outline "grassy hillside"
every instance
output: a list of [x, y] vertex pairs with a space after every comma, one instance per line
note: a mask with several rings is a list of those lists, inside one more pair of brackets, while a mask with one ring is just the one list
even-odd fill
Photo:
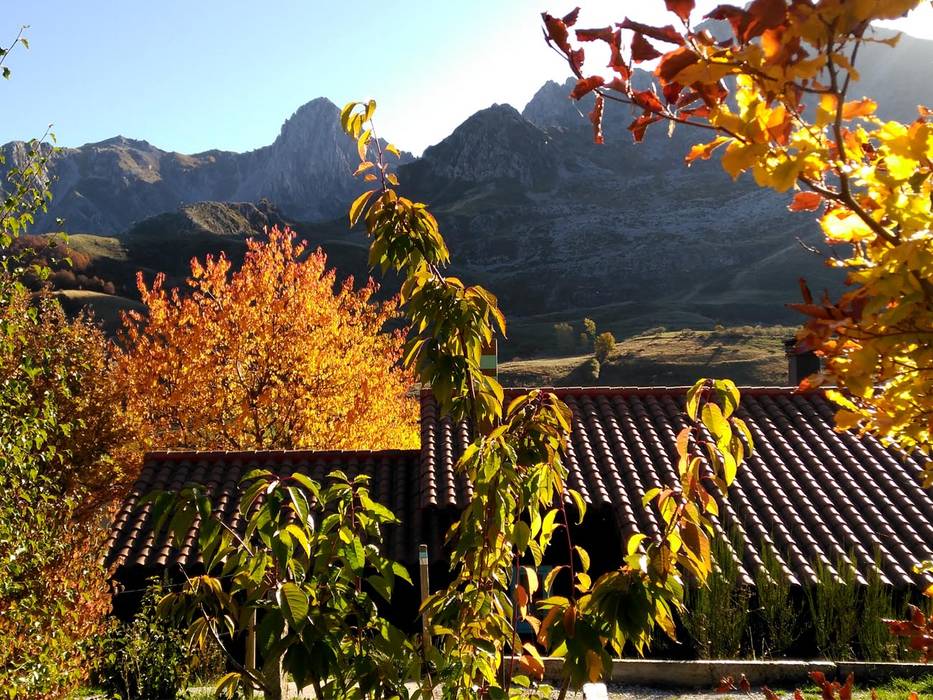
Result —
[[598, 377], [594, 377], [590, 367], [591, 354], [584, 355], [511, 361], [500, 365], [500, 381], [510, 386], [627, 385], [689, 385], [702, 376], [731, 378], [741, 385], [786, 385], [787, 364], [782, 345], [783, 339], [793, 336], [795, 329], [788, 326], [749, 326], [721, 327], [712, 330], [649, 330], [618, 342], [614, 351], [600, 369]]

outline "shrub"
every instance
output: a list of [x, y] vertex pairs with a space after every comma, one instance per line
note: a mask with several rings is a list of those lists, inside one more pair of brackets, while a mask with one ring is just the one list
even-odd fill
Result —
[[756, 571], [756, 589], [759, 607], [759, 615], [763, 624], [762, 656], [779, 657], [784, 655], [799, 635], [800, 610], [792, 598], [790, 580], [786, 575], [775, 552], [766, 545], [760, 553], [763, 566]]
[[185, 636], [182, 630], [157, 614], [157, 604], [165, 592], [165, 585], [156, 579], [144, 595], [140, 611], [131, 622], [113, 622], [101, 643], [102, 648], [101, 661], [96, 673], [96, 681], [107, 692], [124, 700], [151, 698], [173, 700], [186, 687], [189, 674], [189, 662], [186, 651]]
[[848, 560], [840, 559], [836, 566], [836, 574], [819, 559], [814, 566], [818, 579], [817, 584], [806, 588], [806, 596], [813, 626], [816, 644], [819, 651], [825, 658], [835, 660], [852, 659], [852, 643], [858, 628], [858, 591], [853, 557]]
[[597, 382], [599, 379], [601, 371], [601, 366], [599, 360], [594, 357], [587, 361], [584, 366], [584, 373], [587, 380], [593, 382]]
[[893, 617], [894, 605], [893, 594], [890, 588], [883, 583], [878, 565], [880, 561], [880, 555], [876, 554], [876, 566], [869, 572], [866, 583], [861, 592], [861, 615], [858, 621], [857, 637], [862, 658], [866, 660], [877, 661], [891, 660], [896, 657], [896, 646], [883, 620]]
[[741, 537], [734, 533], [727, 539], [721, 536], [714, 539], [711, 546], [716, 565], [705, 586], [694, 587], [688, 594], [682, 622], [696, 645], [698, 654], [702, 658], [736, 658], [741, 652], [743, 634], [748, 626], [750, 591], [739, 578], [739, 564], [734, 553], [742, 549]]

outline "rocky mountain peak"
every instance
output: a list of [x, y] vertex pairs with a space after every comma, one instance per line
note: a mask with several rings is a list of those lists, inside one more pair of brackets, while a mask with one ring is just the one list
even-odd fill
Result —
[[539, 188], [551, 176], [555, 163], [547, 134], [526, 119], [511, 105], [495, 104], [474, 114], [456, 128], [451, 135], [439, 143], [426, 149], [421, 160], [434, 177], [470, 183], [488, 182], [507, 180], [528, 188]]

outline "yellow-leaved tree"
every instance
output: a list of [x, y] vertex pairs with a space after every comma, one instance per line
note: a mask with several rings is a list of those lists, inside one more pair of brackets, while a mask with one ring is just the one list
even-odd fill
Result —
[[330, 450], [407, 448], [417, 446], [417, 406], [409, 393], [412, 377], [398, 366], [403, 340], [401, 333], [384, 328], [397, 314], [395, 301], [378, 302], [372, 298], [378, 287], [372, 282], [356, 290], [352, 278], [339, 283], [322, 250], [310, 252], [291, 230], [271, 229], [265, 240], [250, 240], [242, 267], [236, 271], [225, 255], [192, 261], [188, 292], [164, 290], [162, 274], [148, 288], [140, 276], [138, 285], [147, 313], [128, 313], [117, 353], [118, 373], [126, 389], [128, 412], [149, 428], [148, 442], [153, 446], [245, 450], [270, 448]]

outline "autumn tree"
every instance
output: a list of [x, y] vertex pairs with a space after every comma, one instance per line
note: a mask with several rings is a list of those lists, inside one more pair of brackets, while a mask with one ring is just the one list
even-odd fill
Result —
[[[579, 8], [562, 17], [543, 14], [547, 42], [565, 57], [578, 81], [569, 96], [576, 100], [595, 92], [591, 117], [596, 142], [603, 142], [602, 119], [606, 99], [630, 105], [634, 118], [629, 128], [637, 142], [656, 122], [694, 131], [699, 142], [684, 155], [687, 163], [721, 154], [722, 167], [734, 178], [749, 172], [760, 186], [794, 194], [790, 210], [818, 213], [819, 224], [834, 253], [826, 262], [845, 271], [848, 290], [838, 298], [814, 298], [804, 283], [802, 303], [794, 305], [807, 319], [797, 338], [800, 347], [814, 349], [825, 358], [825, 374], [805, 382], [803, 388], [829, 382], [840, 388], [826, 393], [839, 404], [837, 427], [875, 434], [883, 441], [930, 456], [933, 445], [933, 213], [933, 127], [930, 109], [920, 106], [917, 119], [908, 124], [877, 118], [875, 102], [858, 94], [859, 51], [867, 44], [897, 44], [897, 39], [874, 33], [872, 21], [901, 17], [921, 0], [817, 1], [754, 0], [745, 9], [721, 4], [703, 18], [723, 21], [728, 37], [720, 40], [695, 21], [693, 0], [665, 0], [675, 22], [658, 28], [627, 18], [611, 26], [578, 29]], [[653, 86], [642, 90], [632, 81], [634, 65], [656, 60]], [[594, 42], [606, 46], [610, 58], [608, 68], [594, 68], [585, 53]], [[926, 484], [933, 484], [933, 461], [927, 461]]]
[[127, 314], [118, 352], [119, 374], [126, 389], [128, 412], [151, 427], [150, 443], [162, 447], [238, 449], [285, 448], [328, 449], [373, 449], [415, 447], [417, 407], [408, 395], [412, 378], [398, 366], [403, 340], [400, 332], [384, 330], [396, 315], [396, 302], [376, 302], [373, 282], [355, 290], [352, 278], [338, 283], [334, 269], [328, 270], [324, 252], [309, 252], [291, 230], [272, 229], [265, 240], [250, 240], [242, 267], [235, 271], [225, 255], [192, 261], [187, 290], [165, 290], [162, 274], [148, 288], [140, 275], [138, 285], [147, 312]]
[[615, 349], [616, 341], [614, 336], [611, 332], [608, 331], [598, 334], [594, 342], [594, 357], [601, 363], [605, 362], [611, 353]]

